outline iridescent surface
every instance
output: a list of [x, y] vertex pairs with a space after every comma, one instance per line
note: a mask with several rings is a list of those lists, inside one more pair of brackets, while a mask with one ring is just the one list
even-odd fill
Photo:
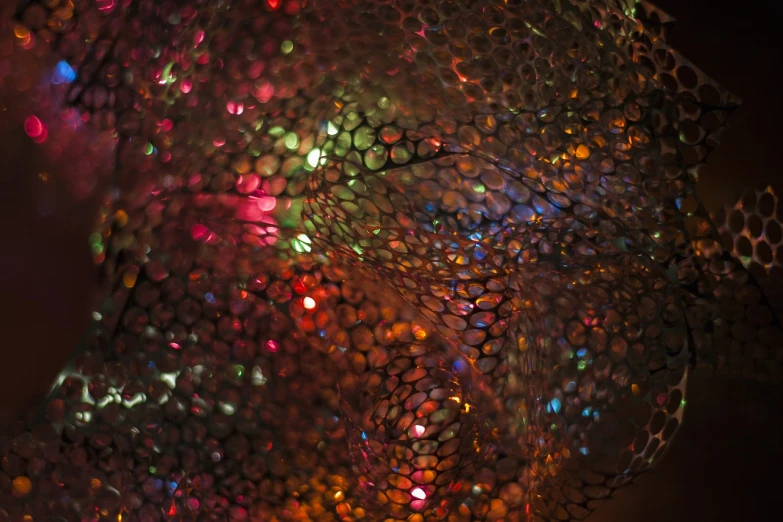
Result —
[[[87, 160], [114, 153], [112, 189], [91, 247], [111, 286], [86, 345], [63, 370], [37, 420], [10, 429], [0, 444], [0, 516], [10, 519], [121, 520], [581, 520], [663, 455], [683, 417], [688, 369], [694, 365], [759, 379], [779, 379], [783, 337], [776, 314], [742, 263], [721, 247], [721, 239], [692, 190], [736, 100], [665, 45], [667, 17], [647, 4], [629, 0], [407, 1], [38, 1], [19, 7], [18, 25], [3, 33], [3, 48], [54, 56], [36, 91], [49, 110], [20, 112], [26, 134], [43, 148], [88, 148], [82, 170], [94, 170]], [[748, 219], [729, 234], [741, 251]], [[758, 246], [754, 253], [766, 268], [774, 262]], [[66, 164], [69, 180], [81, 171]]]

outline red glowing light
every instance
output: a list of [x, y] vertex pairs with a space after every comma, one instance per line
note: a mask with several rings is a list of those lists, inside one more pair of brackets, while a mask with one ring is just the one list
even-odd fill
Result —
[[297, 279], [292, 286], [293, 290], [298, 294], [303, 294], [307, 291], [307, 287], [303, 280], [302, 279]]
[[316, 302], [313, 298], [309, 297], [305, 297], [303, 300], [303, 305], [305, 309], [309, 310], [313, 310], [316, 306]]
[[268, 82], [264, 82], [259, 85], [255, 86], [252, 91], [253, 96], [261, 103], [265, 103], [269, 101], [273, 96], [275, 91], [274, 86]]
[[27, 135], [37, 143], [41, 143], [45, 141], [48, 135], [48, 131], [46, 127], [40, 119], [34, 115], [30, 115], [24, 122], [24, 129]]
[[267, 5], [268, 5], [270, 9], [274, 10], [278, 9], [281, 3], [281, 0], [267, 0]]
[[188, 94], [192, 89], [192, 81], [188, 79], [186, 79], [181, 82], [180, 87], [180, 91], [184, 94]]
[[168, 132], [172, 130], [174, 125], [171, 119], [166, 118], [161, 121], [158, 125], [164, 132]]
[[266, 343], [266, 348], [269, 352], [273, 353], [277, 352], [279, 347], [279, 343], [277, 341], [273, 340], [268, 340]]
[[210, 234], [209, 229], [205, 225], [201, 224], [194, 224], [191, 229], [191, 234], [194, 240], [200, 240], [207, 239]]

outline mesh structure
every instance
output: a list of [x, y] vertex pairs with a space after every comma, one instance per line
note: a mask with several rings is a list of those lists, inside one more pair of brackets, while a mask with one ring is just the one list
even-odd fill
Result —
[[84, 151], [84, 162], [62, 166], [84, 191], [83, 171], [113, 160], [112, 188], [90, 244], [106, 275], [106, 299], [84, 344], [62, 372], [38, 414], [1, 432], [0, 520], [243, 521], [252, 520], [581, 521], [661, 457], [683, 419], [688, 373], [693, 369], [778, 381], [783, 348], [778, 310], [755, 280], [778, 265], [779, 221], [770, 191], [757, 195], [759, 218], [748, 202], [729, 213], [722, 236], [696, 197], [693, 186], [738, 101], [665, 44], [671, 18], [645, 2], [630, 0], [71, 0], [22, 1], [0, 47], [22, 56], [54, 56], [40, 84], [27, 80], [32, 100], [24, 129], [43, 151]]

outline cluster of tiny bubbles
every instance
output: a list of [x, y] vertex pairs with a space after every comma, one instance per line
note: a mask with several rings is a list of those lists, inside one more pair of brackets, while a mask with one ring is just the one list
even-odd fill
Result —
[[[30, 430], [23, 427], [3, 433], [3, 515], [41, 519], [50, 516], [104, 520], [228, 520], [267, 519], [277, 513], [313, 520], [336, 520], [350, 515], [360, 518], [366, 514], [353, 473], [336, 379], [346, 371], [367, 374], [372, 354], [386, 346], [428, 338], [430, 330], [415, 323], [415, 312], [382, 288], [375, 288], [366, 280], [352, 280], [338, 267], [273, 259], [243, 280], [228, 280], [209, 268], [165, 266], [166, 260], [150, 261], [142, 271], [125, 271], [129, 297], [114, 326], [109, 313], [102, 317], [86, 348], [62, 372], [43, 411]], [[339, 325], [327, 334], [320, 327]]]
[[[647, 468], [663, 454], [682, 420], [689, 353], [685, 317], [673, 284], [640, 256], [617, 255], [595, 260], [574, 258], [568, 266], [517, 274], [513, 286], [527, 303], [519, 305], [524, 314], [515, 320], [510, 331], [517, 342], [510, 346], [506, 360], [508, 377], [496, 390], [503, 400], [509, 422], [503, 432], [512, 439], [507, 445], [519, 445], [528, 462], [532, 488], [544, 498], [568, 489], [569, 511], [574, 517], [588, 514], [589, 505], [597, 502]], [[536, 511], [545, 513], [549, 508], [542, 504]], [[588, 469], [593, 476], [588, 480], [584, 477]], [[580, 481], [585, 489], [576, 494]]]
[[692, 188], [738, 101], [666, 45], [669, 16], [637, 0], [249, 0], [203, 1], [33, 0], [20, 2], [16, 20], [0, 34], [0, 87], [24, 94], [22, 104], [3, 103], [55, 168], [40, 178], [43, 187], [62, 178], [89, 193], [100, 167], [113, 167], [112, 185], [90, 246], [106, 277], [106, 296], [84, 345], [62, 371], [37, 418], [1, 432], [0, 520], [69, 520], [121, 522], [291, 520], [580, 521], [662, 456], [683, 418], [688, 362], [749, 377], [779, 380], [783, 349], [780, 321], [753, 278], [778, 267], [775, 199], [761, 193], [729, 215], [728, 237], [719, 237]]
[[371, 354], [368, 366], [363, 373], [347, 373], [340, 380], [341, 404], [347, 418], [347, 437], [355, 469], [359, 474], [358, 482], [364, 491], [363, 502], [398, 520], [406, 520], [412, 514], [444, 518], [465, 495], [471, 476], [483, 465], [487, 464], [494, 449], [492, 427], [488, 420], [494, 417], [477, 380], [471, 378], [470, 367], [462, 358], [455, 358], [432, 343], [408, 343], [388, 346]]

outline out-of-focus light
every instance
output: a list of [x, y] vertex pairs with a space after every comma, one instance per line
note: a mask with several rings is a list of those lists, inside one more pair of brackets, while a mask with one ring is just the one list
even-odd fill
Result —
[[75, 71], [66, 60], [61, 60], [56, 64], [52, 78], [52, 83], [56, 84], [71, 83], [75, 80], [77, 75]]
[[227, 110], [230, 114], [235, 115], [241, 115], [244, 111], [244, 105], [242, 102], [229, 101], [227, 104]]
[[298, 149], [300, 142], [299, 137], [295, 132], [290, 132], [285, 135], [284, 142], [287, 149], [291, 150]]
[[43, 143], [46, 139], [48, 135], [48, 130], [41, 120], [36, 115], [30, 115], [24, 122], [24, 129], [27, 135], [37, 143]]
[[313, 148], [308, 154], [306, 158], [306, 164], [311, 170], [317, 167], [321, 158], [321, 152], [319, 148]]
[[426, 499], [426, 493], [422, 488], [418, 487], [416, 487], [411, 491], [411, 495], [415, 498], [419, 500], [423, 500]]
[[311, 241], [309, 237], [305, 234], [299, 234], [291, 243], [293, 248], [295, 252], [300, 253], [309, 253], [311, 250]]
[[415, 437], [419, 437], [423, 435], [426, 430], [424, 426], [420, 425], [414, 425], [411, 430], [413, 434]]
[[303, 300], [303, 305], [305, 309], [310, 310], [314, 309], [316, 306], [316, 302], [313, 298], [309, 297], [305, 297]]

